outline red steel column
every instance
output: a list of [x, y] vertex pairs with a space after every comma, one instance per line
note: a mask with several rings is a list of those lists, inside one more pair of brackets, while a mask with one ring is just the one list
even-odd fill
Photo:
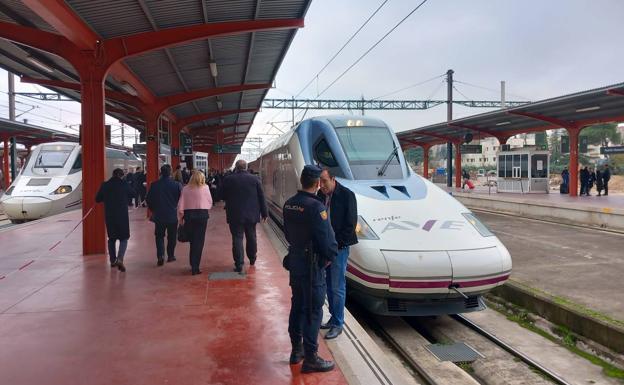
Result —
[[5, 190], [5, 192], [8, 188], [11, 182], [10, 178], [9, 163], [9, 153], [8, 138], [4, 138], [3, 141], [3, 151], [4, 149], [3, 155], [2, 166]]
[[[180, 139], [179, 141], [180, 135], [180, 131], [175, 127], [177, 126], [173, 125], [171, 127], [171, 149], [177, 149], [179, 153], [180, 147]], [[180, 163], [180, 156], [174, 156], [172, 150], [171, 165], [173, 170], [175, 170]]]
[[569, 162], [570, 183], [569, 190], [569, 196], [578, 196], [578, 177], [579, 173], [578, 156], [578, 144], [580, 129], [576, 128], [565, 128], [568, 132], [569, 136], [570, 153]]
[[159, 171], [158, 168], [159, 163], [158, 138], [158, 125], [159, 117], [147, 117], [146, 119], [146, 131], [147, 149], [146, 153], [147, 185], [148, 190], [152, 182], [155, 182], [158, 178]]
[[422, 146], [423, 152], [423, 177], [426, 179], [430, 178], [429, 177], [429, 154], [430, 146]]
[[[87, 215], [83, 222], [83, 255], [96, 254], [106, 254], [104, 205], [95, 203], [95, 196], [101, 184], [106, 178], [105, 172], [106, 166], [105, 156], [104, 99], [104, 78], [98, 68], [89, 68], [81, 71], [81, 131], [83, 168], [82, 177], [83, 182], [82, 193], [82, 206], [83, 216]], [[110, 174], [113, 170], [107, 170]]]
[[457, 188], [461, 187], [462, 183], [462, 171], [461, 162], [462, 158], [461, 149], [461, 143], [455, 143], [455, 149], [456, 147], [455, 156], [455, 187]]

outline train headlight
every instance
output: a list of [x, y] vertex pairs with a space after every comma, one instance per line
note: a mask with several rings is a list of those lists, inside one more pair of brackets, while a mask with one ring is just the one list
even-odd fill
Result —
[[474, 214], [470, 213], [462, 213], [462, 214], [473, 227], [484, 237], [494, 236], [494, 235]]
[[59, 187], [56, 190], [51, 193], [51, 195], [66, 194], [71, 192], [72, 191], [72, 187], [68, 185], [63, 185]]
[[358, 218], [355, 231], [358, 239], [365, 240], [377, 240], [380, 238], [376, 234], [368, 224], [363, 218], [362, 216], [358, 216]]

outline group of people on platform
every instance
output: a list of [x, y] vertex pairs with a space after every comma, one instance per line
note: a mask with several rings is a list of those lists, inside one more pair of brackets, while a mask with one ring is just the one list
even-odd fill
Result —
[[[579, 171], [580, 187], [580, 196], [591, 196], [589, 195], [595, 184], [598, 196], [608, 196], [608, 185], [611, 178], [611, 172], [608, 164], [606, 164], [601, 168], [597, 167], [596, 169], [585, 166]], [[561, 193], [568, 193], [569, 189], [569, 179], [570, 175], [568, 169], [565, 167], [561, 174], [562, 178]]]
[[[308, 165], [302, 170], [300, 181], [302, 189], [285, 202], [283, 209], [284, 232], [289, 245], [288, 253], [282, 264], [289, 272], [289, 282], [292, 292], [288, 331], [292, 346], [289, 362], [294, 365], [303, 361], [301, 373], [331, 371], [335, 363], [319, 358], [317, 338], [320, 329], [328, 329], [325, 339], [337, 338], [343, 331], [346, 294], [346, 272], [349, 247], [358, 242], [356, 234], [357, 216], [357, 203], [352, 191], [338, 183], [330, 170]], [[268, 218], [267, 204], [259, 177], [247, 171], [247, 162], [238, 160], [232, 173], [211, 174], [207, 185], [204, 172], [198, 170], [188, 171], [178, 168], [174, 171], [167, 163], [160, 168], [160, 179], [151, 184], [143, 199], [139, 188], [143, 183], [144, 174], [139, 170], [125, 174], [123, 169], [115, 169], [111, 178], [102, 184], [96, 196], [96, 202], [104, 202], [110, 265], [125, 273], [124, 257], [130, 236], [128, 208], [130, 197], [141, 204], [145, 203], [151, 212], [150, 220], [154, 223], [157, 266], [164, 265], [166, 254], [168, 263], [176, 261], [175, 251], [178, 232], [183, 231], [190, 244], [189, 259], [192, 275], [201, 274], [200, 265], [209, 216], [213, 203], [213, 189], [225, 202], [226, 216], [232, 239], [234, 271], [244, 273], [245, 252], [251, 266], [256, 263], [257, 255], [256, 224]], [[327, 295], [331, 317], [326, 324], [322, 324], [322, 307]]]

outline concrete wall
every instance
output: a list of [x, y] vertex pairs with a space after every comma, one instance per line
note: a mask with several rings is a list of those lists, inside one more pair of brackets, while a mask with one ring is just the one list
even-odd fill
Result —
[[624, 209], [603, 208], [583, 206], [581, 204], [559, 203], [554, 207], [552, 202], [541, 202], [525, 198], [499, 197], [475, 194], [453, 193], [453, 196], [470, 209], [481, 210], [514, 215], [522, 217], [583, 226], [588, 226], [620, 232], [624, 232]]

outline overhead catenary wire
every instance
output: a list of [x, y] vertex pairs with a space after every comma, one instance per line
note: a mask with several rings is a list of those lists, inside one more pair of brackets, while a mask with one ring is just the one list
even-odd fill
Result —
[[[330, 59], [310, 80], [293, 98], [298, 98], [316, 79], [318, 83], [318, 76], [334, 61], [347, 46], [372, 19], [383, 7], [389, 0], [384, 0], [375, 10], [364, 22], [349, 38], [343, 45]], [[281, 114], [286, 110], [281, 110], [266, 122], [272, 122]], [[317, 95], [318, 93], [318, 84], [317, 85]]]
[[442, 74], [431, 78], [424, 81], [419, 82], [399, 89], [374, 98], [371, 100], [376, 100], [387, 97], [406, 90], [420, 86], [442, 77], [447, 75], [446, 74]]
[[[477, 88], [489, 91], [496, 93], [500, 93], [500, 89], [495, 89], [487, 87], [466, 82], [454, 79], [453, 82], [456, 83], [463, 84], [468, 86]], [[511, 93], [507, 93], [508, 95], [518, 97], [525, 100], [529, 100], [531, 99], [524, 96]]]
[[412, 15], [422, 7], [428, 0], [423, 0], [402, 19], [385, 34], [378, 40], [366, 51], [355, 61], [346, 69], [333, 81], [318, 94], [317, 98], [324, 94], [330, 88], [335, 84], [354, 67], [384, 40], [402, 24]]
[[295, 97], [296, 98], [302, 94], [318, 77], [336, 58], [348, 45], [359, 33], [369, 22], [384, 6], [389, 0], [384, 0], [379, 6], [365, 21], [350, 37], [343, 45], [330, 59], [310, 80], [303, 88], [303, 89], [296, 94]]

